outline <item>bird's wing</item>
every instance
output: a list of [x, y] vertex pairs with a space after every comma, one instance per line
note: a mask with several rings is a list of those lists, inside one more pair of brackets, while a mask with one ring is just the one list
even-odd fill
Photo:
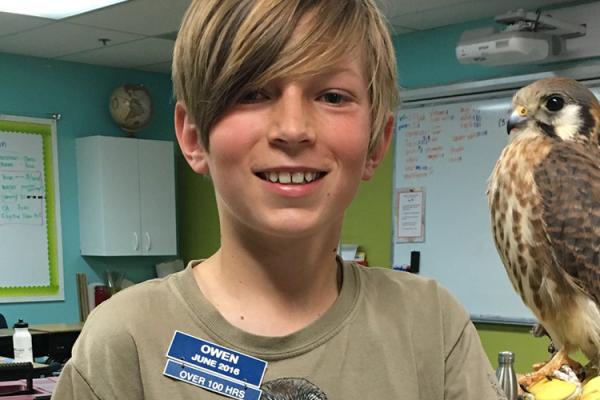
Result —
[[598, 303], [600, 302], [600, 151], [596, 148], [585, 147], [581, 144], [563, 142], [555, 145], [543, 162], [535, 169], [534, 178], [541, 195], [544, 207], [543, 216], [546, 233], [556, 261], [557, 267], [565, 272], [587, 293]]

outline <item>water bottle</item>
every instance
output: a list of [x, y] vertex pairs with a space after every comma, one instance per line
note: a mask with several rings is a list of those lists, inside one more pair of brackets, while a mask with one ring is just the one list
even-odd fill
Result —
[[21, 319], [20, 318], [14, 326], [13, 342], [14, 358], [16, 362], [33, 362], [32, 342], [32, 338], [30, 333], [28, 329], [28, 324]]
[[509, 351], [504, 351], [499, 353], [498, 358], [498, 367], [496, 371], [496, 377], [508, 400], [517, 400], [518, 385], [516, 375], [514, 369], [514, 354]]

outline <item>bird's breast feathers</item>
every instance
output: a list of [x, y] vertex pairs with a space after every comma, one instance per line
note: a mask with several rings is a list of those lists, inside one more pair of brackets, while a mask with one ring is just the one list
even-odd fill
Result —
[[535, 298], [535, 292], [541, 285], [541, 275], [535, 258], [545, 257], [540, 249], [544, 246], [545, 235], [542, 219], [543, 207], [540, 194], [534, 179], [534, 170], [549, 152], [551, 147], [549, 140], [538, 135], [523, 132], [504, 149], [491, 176], [488, 191], [488, 197], [491, 213], [494, 241], [514, 288], [521, 296], [525, 303], [533, 305], [540, 302], [540, 298]]

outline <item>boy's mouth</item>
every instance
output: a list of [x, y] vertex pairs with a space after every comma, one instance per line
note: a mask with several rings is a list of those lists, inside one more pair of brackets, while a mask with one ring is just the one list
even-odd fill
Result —
[[326, 172], [320, 171], [293, 171], [295, 172], [283, 171], [278, 172], [276, 171], [269, 171], [267, 172], [259, 172], [255, 174], [260, 179], [274, 183], [287, 184], [304, 184], [312, 182], [322, 178], [326, 175]]

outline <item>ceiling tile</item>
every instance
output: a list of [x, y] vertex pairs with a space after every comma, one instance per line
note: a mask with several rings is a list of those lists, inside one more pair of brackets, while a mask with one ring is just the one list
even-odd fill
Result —
[[0, 12], [0, 36], [20, 32], [52, 23], [54, 21], [42, 18], [21, 15], [8, 13]]
[[93, 50], [58, 58], [65, 61], [130, 68], [168, 62], [172, 58], [173, 41], [164, 39], [149, 38], [139, 40], [118, 45], [105, 47]]
[[163, 63], [162, 63], [147, 65], [137, 67], [136, 69], [147, 71], [156, 72], [166, 73], [170, 74], [171, 73], [171, 69], [172, 63], [170, 62], [165, 62]]
[[492, 22], [494, 16], [504, 13], [512, 9], [521, 8], [532, 10], [542, 7], [573, 2], [562, 0], [480, 0], [476, 1], [469, 1], [454, 5], [450, 7], [442, 6], [424, 11], [420, 12], [406, 13], [390, 18], [390, 23], [395, 26], [397, 25], [406, 28], [410, 28], [422, 30], [484, 18], [489, 18]]
[[391, 28], [390, 28], [392, 36], [393, 35], [399, 35], [413, 32], [418, 31], [415, 29], [407, 28], [400, 25], [392, 25], [390, 22]]
[[178, 31], [183, 16], [185, 11], [191, 2], [191, 0], [133, 0], [102, 9], [97, 11], [70, 18], [69, 22], [77, 23], [104, 28], [136, 33], [151, 36], [168, 32]]
[[[77, 62], [142, 69], [169, 73], [173, 43], [171, 39], [176, 36], [181, 19], [191, 0], [130, 0], [130, 1], [56, 22], [48, 19], [4, 13], [0, 13], [0, 52], [61, 59]], [[581, 0], [376, 0], [393, 29], [393, 33], [397, 35], [457, 23], [486, 18], [492, 21], [494, 16], [516, 8], [533, 10], [537, 8], [566, 7], [570, 3], [580, 3]], [[112, 41], [103, 48], [98, 38], [108, 38]]]
[[382, 12], [389, 19], [391, 19], [398, 15], [408, 14], [417, 12], [426, 11], [432, 9], [445, 7], [448, 8], [456, 4], [464, 3], [466, 0], [421, 0], [417, 1], [395, 0], [375, 0], [375, 1]]
[[478, 4], [464, 4], [457, 5], [450, 9], [440, 8], [431, 9], [426, 11], [402, 14], [390, 19], [390, 23], [394, 26], [400, 26], [413, 29], [424, 30], [465, 21], [488, 17], [496, 11], [491, 11], [489, 6]]
[[100, 38], [111, 38], [110, 45], [116, 44], [138, 39], [144, 36], [114, 31], [110, 31], [63, 22], [59, 22], [5, 37], [0, 37], [0, 51], [10, 53], [31, 55], [31, 56], [51, 58], [96, 48], [103, 47], [102, 43], [97, 40]]

